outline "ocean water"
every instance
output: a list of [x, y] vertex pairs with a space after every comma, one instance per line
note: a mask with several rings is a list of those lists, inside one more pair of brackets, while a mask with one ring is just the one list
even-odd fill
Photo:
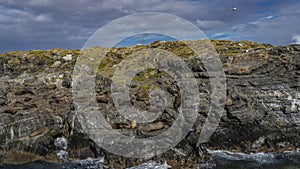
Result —
[[293, 151], [286, 151], [280, 154], [278, 153], [253, 153], [249, 154], [239, 153], [235, 153], [227, 151], [217, 150], [208, 150], [208, 153], [212, 155], [211, 160], [205, 163], [199, 165], [200, 169], [204, 169], [208, 168], [215, 169], [300, 169], [300, 149]]
[[[227, 151], [217, 150], [208, 150], [208, 153], [212, 156], [210, 160], [201, 164], [199, 164], [198, 169], [300, 169], [300, 149], [293, 151], [287, 151], [283, 153], [279, 154], [273, 153], [255, 153], [249, 154], [239, 153], [235, 153]], [[0, 165], [0, 169], [105, 169], [111, 167], [103, 165], [105, 159], [102, 157], [95, 159], [88, 159], [63, 163], [51, 163], [39, 162], [31, 163], [20, 165]], [[149, 162], [133, 167], [127, 169], [167, 169], [173, 167], [165, 163], [157, 163], [153, 161], [149, 161]]]

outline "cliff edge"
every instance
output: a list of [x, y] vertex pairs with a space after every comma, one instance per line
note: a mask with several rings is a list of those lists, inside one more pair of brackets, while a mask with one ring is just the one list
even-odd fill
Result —
[[[201, 144], [200, 148], [196, 146], [199, 135], [208, 113], [210, 102], [210, 86], [209, 77], [201, 60], [195, 59], [193, 51], [181, 42], [155, 42], [151, 44], [125, 48], [111, 48], [99, 66], [96, 78], [96, 97], [99, 107], [113, 128], [126, 135], [140, 137], [149, 137], [157, 135], [165, 131], [172, 125], [178, 114], [177, 108], [180, 103], [180, 89], [174, 84], [174, 80], [169, 74], [153, 69], [148, 69], [138, 74], [132, 81], [130, 87], [130, 96], [132, 104], [141, 109], [147, 109], [149, 105], [149, 91], [155, 87], [166, 92], [170, 98], [167, 103], [169, 106], [158, 119], [148, 124], [136, 124], [121, 117], [115, 109], [111, 95], [111, 79], [116, 65], [133, 52], [148, 48], [156, 48], [170, 51], [184, 60], [192, 71], [198, 84], [201, 95], [201, 105], [195, 125], [186, 137], [173, 149], [153, 158], [154, 161], [165, 161], [174, 168], [184, 166], [194, 167], [207, 158], [205, 149], [216, 149], [247, 153], [256, 152], [281, 152], [287, 150], [294, 150], [300, 146], [300, 45], [275, 46], [246, 41], [237, 42], [222, 40], [212, 40], [211, 42], [220, 56], [226, 76], [227, 88], [227, 94], [225, 104], [225, 111], [217, 128], [214, 133], [206, 143]], [[105, 155], [105, 164], [117, 168], [124, 168], [140, 164], [146, 160], [138, 159], [128, 159], [114, 155], [102, 149], [98, 146], [86, 135], [77, 119], [72, 98], [72, 80], [73, 68], [81, 51], [77, 50], [52, 49], [43, 51], [36, 50], [8, 52], [0, 55], [0, 163], [25, 163], [35, 161], [61, 161], [57, 156], [58, 147], [54, 144], [56, 139], [65, 137], [68, 143], [67, 149], [69, 160], [93, 158]]]

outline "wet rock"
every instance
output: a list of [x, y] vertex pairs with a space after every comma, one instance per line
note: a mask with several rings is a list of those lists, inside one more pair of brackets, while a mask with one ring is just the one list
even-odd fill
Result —
[[67, 148], [67, 140], [63, 137], [58, 137], [58, 139], [57, 137], [54, 143], [54, 144], [58, 149], [62, 149], [66, 150]]
[[267, 137], [263, 136], [261, 137], [252, 144], [252, 148], [256, 149], [257, 148], [261, 147], [265, 142], [266, 138]]

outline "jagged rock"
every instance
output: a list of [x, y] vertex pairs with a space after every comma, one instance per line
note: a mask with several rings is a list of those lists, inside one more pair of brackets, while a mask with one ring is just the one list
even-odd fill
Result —
[[[0, 55], [0, 163], [16, 163], [29, 162], [37, 160], [48, 161], [59, 161], [56, 155], [55, 139], [65, 137], [68, 141], [67, 151], [69, 159], [82, 159], [90, 157], [98, 157], [105, 154], [108, 165], [117, 168], [129, 167], [141, 164], [147, 160], [128, 159], [114, 155], [102, 149], [98, 146], [86, 135], [77, 119], [72, 98], [72, 76], [74, 65], [79, 54], [78, 50], [70, 50], [55, 49], [46, 51], [9, 52]], [[218, 52], [223, 63], [227, 81], [227, 98], [225, 102], [225, 112], [217, 129], [207, 142], [202, 145], [210, 149], [221, 149], [244, 152], [264, 152], [290, 150], [300, 146], [300, 45], [281, 46], [277, 47], [271, 45], [245, 41], [238, 42], [213, 40], [212, 42]], [[146, 110], [150, 108], [149, 91], [154, 89], [163, 91], [167, 97], [165, 111], [153, 123], [145, 124], [137, 124], [124, 118], [119, 114], [114, 106], [110, 88], [112, 76], [116, 67], [122, 60], [134, 52], [149, 48], [157, 48], [167, 50], [172, 52], [184, 60], [193, 72], [198, 84], [201, 101], [199, 105], [199, 115], [194, 127], [187, 136], [174, 150], [179, 150], [183, 153], [175, 153], [172, 149], [151, 160], [165, 161], [174, 168], [179, 168], [183, 165], [193, 167], [200, 163], [206, 157], [199, 154], [199, 149], [196, 144], [209, 110], [210, 100], [210, 88], [208, 75], [204, 66], [200, 60], [195, 59], [194, 52], [181, 42], [155, 42], [149, 45], [140, 45], [128, 48], [114, 48], [109, 51], [99, 66], [96, 78], [96, 98], [99, 107], [110, 125], [123, 134], [142, 138], [157, 135], [167, 130], [174, 122], [178, 115], [178, 108], [181, 103], [180, 90], [173, 77], [166, 72], [149, 69], [139, 73], [132, 81], [130, 87], [130, 98], [133, 105], [140, 109]], [[181, 154], [190, 154], [185, 156]]]

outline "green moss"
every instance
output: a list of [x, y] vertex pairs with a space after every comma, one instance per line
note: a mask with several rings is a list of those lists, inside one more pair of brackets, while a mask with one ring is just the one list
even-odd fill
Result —
[[11, 57], [9, 61], [8, 59], [8, 64], [15, 66], [17, 66], [21, 63], [20, 59], [19, 59], [15, 57]]
[[241, 53], [240, 50], [231, 50], [230, 52], [234, 54], [238, 54]]
[[62, 56], [66, 56], [67, 54], [71, 54], [73, 56], [78, 56], [80, 54], [80, 50], [62, 50], [61, 53]]
[[142, 86], [141, 86], [144, 90], [148, 91], [150, 89], [151, 85], [148, 86], [146, 85]]
[[44, 53], [48, 51], [38, 50], [29, 50], [28, 53], [36, 56], [37, 55], [41, 55], [46, 54]]
[[0, 141], [1, 139], [0, 143], [3, 142], [1, 143], [5, 143], [6, 139], [10, 138], [10, 136], [11, 136], [9, 132], [5, 132], [1, 134], [0, 137]]
[[18, 147], [23, 144], [24, 144], [24, 141], [17, 139], [11, 141], [10, 140], [9, 145], [13, 147]]
[[158, 72], [157, 69], [153, 68], [149, 68], [144, 71], [140, 73], [135, 77], [134, 76], [133, 80], [141, 82], [146, 81], [148, 79], [156, 78], [164, 76], [168, 74], [167, 72], [163, 71]]
[[103, 59], [100, 64], [98, 68], [100, 71], [104, 70], [112, 66], [113, 66], [113, 65], [115, 61], [111, 58], [107, 57]]
[[120, 58], [113, 58], [114, 53], [113, 55], [110, 51], [110, 53], [108, 53], [106, 57], [102, 59], [100, 65], [98, 67], [98, 74], [102, 76], [111, 77], [113, 74], [116, 68], [113, 66], [118, 64], [122, 61], [121, 60]]
[[8, 52], [1, 54], [0, 55], [2, 57], [16, 57], [25, 55], [25, 52], [19, 51], [11, 51], [13, 52]]
[[57, 80], [53, 77], [52, 76], [50, 82], [54, 83], [54, 82]]
[[153, 84], [152, 82], [148, 82], [143, 85], [141, 85], [141, 88], [148, 92], [150, 91], [148, 90], [155, 90], [153, 89], [157, 90], [161, 90], [161, 87], [157, 84]]

